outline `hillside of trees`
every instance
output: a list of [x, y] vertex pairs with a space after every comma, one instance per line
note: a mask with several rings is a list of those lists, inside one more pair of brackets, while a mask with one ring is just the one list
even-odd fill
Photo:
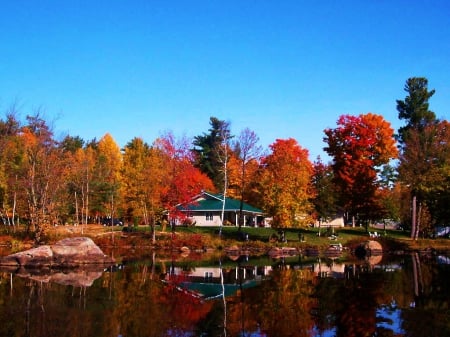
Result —
[[319, 158], [312, 163], [308, 158], [308, 151], [294, 139], [278, 139], [265, 150], [260, 146], [258, 136], [248, 128], [234, 135], [229, 122], [210, 117], [210, 129], [192, 139], [178, 138], [169, 131], [149, 145], [136, 136], [120, 149], [110, 133], [89, 141], [70, 135], [57, 141], [48, 123], [38, 111], [26, 116], [26, 121], [18, 121], [18, 111], [11, 107], [0, 121], [0, 215], [2, 224], [12, 226], [23, 225], [38, 243], [43, 237], [48, 227], [57, 224], [99, 223], [104, 217], [119, 218], [129, 224], [144, 224], [153, 228], [157, 224], [165, 225], [164, 215], [174, 213], [174, 206], [188, 201], [202, 190], [225, 194], [261, 208], [273, 220], [273, 227], [299, 227], [340, 214], [344, 215], [347, 222], [363, 224], [391, 219], [410, 229], [413, 238], [431, 234], [435, 226], [449, 224], [450, 178], [450, 129], [448, 120], [437, 120], [435, 113], [429, 110], [429, 100], [436, 91], [428, 89], [427, 78], [413, 77], [405, 82], [405, 98], [397, 100], [398, 117], [405, 125], [395, 131], [382, 116], [373, 113], [339, 116], [335, 128], [324, 130], [325, 150], [332, 160], [326, 164]]

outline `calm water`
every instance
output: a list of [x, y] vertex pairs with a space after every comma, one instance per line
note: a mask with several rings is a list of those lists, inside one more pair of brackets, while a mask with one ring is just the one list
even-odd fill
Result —
[[0, 336], [95, 336], [99, 337], [182, 336], [424, 336], [450, 336], [450, 260], [444, 256], [428, 256], [410, 255], [393, 258], [378, 258], [361, 263], [340, 263], [336, 260], [320, 260], [316, 258], [296, 257], [283, 260], [239, 258], [236, 262], [226, 257], [206, 260], [193, 260], [189, 257], [163, 258], [154, 255], [147, 260], [126, 262], [105, 270], [85, 270], [78, 273], [69, 272], [48, 274], [42, 271], [38, 274], [23, 270], [16, 272], [2, 270], [0, 274]]

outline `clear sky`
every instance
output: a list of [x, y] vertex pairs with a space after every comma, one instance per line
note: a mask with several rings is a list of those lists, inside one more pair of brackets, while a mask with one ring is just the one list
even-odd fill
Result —
[[397, 119], [396, 99], [405, 99], [404, 83], [410, 77], [427, 76], [430, 89], [437, 89], [430, 101], [430, 107], [439, 118], [450, 120], [450, 1], [380, 0], [289, 1], [239, 0], [180, 1], [94, 0], [75, 1], [67, 0], [1, 0], [0, 5], [0, 114], [17, 100], [21, 118], [41, 107], [47, 120], [52, 122], [56, 138], [69, 134], [86, 140], [99, 139], [108, 131], [121, 147], [135, 137], [141, 137], [150, 144], [165, 131], [171, 131], [178, 137], [191, 137], [208, 132], [210, 116], [231, 122], [232, 133], [237, 134], [246, 127], [256, 132], [265, 148], [279, 138], [295, 138], [301, 146], [309, 150], [311, 160], [323, 155], [323, 129], [335, 126], [339, 115], [371, 112], [383, 115], [395, 129], [404, 124]]

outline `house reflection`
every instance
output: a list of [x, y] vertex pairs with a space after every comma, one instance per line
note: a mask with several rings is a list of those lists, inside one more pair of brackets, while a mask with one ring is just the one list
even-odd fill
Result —
[[240, 290], [253, 287], [270, 278], [272, 273], [276, 269], [282, 269], [309, 270], [316, 276], [320, 278], [350, 279], [356, 277], [362, 273], [372, 272], [378, 269], [389, 272], [402, 269], [402, 265], [393, 263], [387, 264], [372, 264], [373, 261], [363, 261], [360, 263], [347, 263], [337, 262], [333, 259], [327, 258], [324, 259], [319, 258], [307, 261], [283, 259], [278, 259], [271, 265], [253, 265], [245, 259], [236, 262], [235, 266], [202, 266], [198, 267], [174, 266], [171, 268], [170, 273], [164, 275], [165, 281], [177, 286], [181, 290], [191, 292], [192, 295], [203, 299], [213, 299], [224, 295], [227, 296], [233, 295]]
[[[233, 267], [197, 267], [186, 270], [186, 268], [178, 267], [172, 268], [171, 275], [166, 275], [166, 281], [175, 282], [181, 290], [191, 292], [192, 296], [197, 296], [206, 300], [217, 298], [224, 295], [227, 296], [235, 295], [237, 291], [259, 285], [264, 280], [268, 278], [272, 270], [272, 266], [245, 266], [237, 265]], [[223, 276], [223, 286], [222, 283], [222, 274]]]

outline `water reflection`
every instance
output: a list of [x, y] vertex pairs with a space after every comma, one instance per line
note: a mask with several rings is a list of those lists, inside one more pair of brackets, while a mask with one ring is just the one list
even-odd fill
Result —
[[0, 318], [3, 323], [0, 327], [0, 336], [238, 336], [448, 336], [450, 331], [449, 307], [450, 293], [448, 282], [450, 260], [445, 256], [421, 255], [415, 254], [390, 258], [385, 257], [377, 263], [366, 261], [343, 262], [339, 260], [298, 257], [277, 259], [263, 258], [255, 259], [243, 257], [233, 261], [224, 257], [207, 261], [157, 257], [154, 253], [148, 260], [129, 262], [103, 270], [65, 271], [53, 271], [48, 275], [42, 272], [0, 270]]

